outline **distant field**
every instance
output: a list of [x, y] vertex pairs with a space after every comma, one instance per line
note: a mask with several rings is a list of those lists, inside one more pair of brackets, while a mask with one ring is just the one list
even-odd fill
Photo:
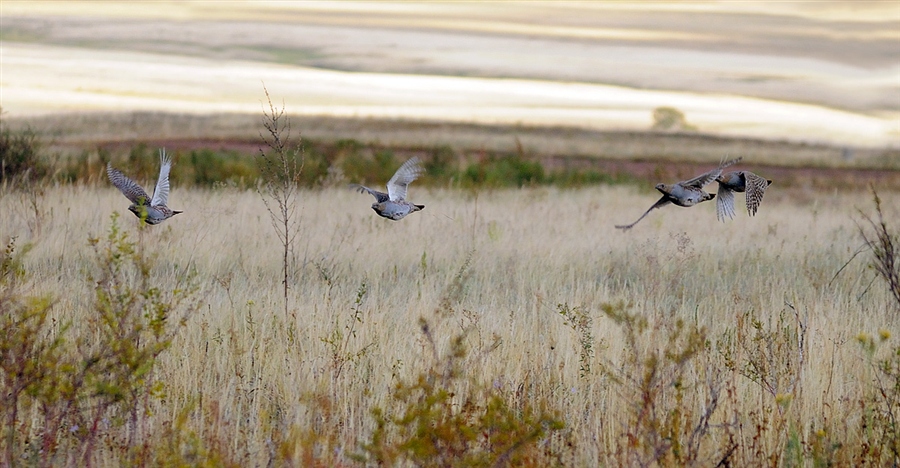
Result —
[[872, 147], [900, 144], [900, 100], [896, 78], [900, 68], [900, 55], [896, 47], [900, 15], [890, 2], [837, 2], [756, 6], [750, 4], [428, 3], [424, 5], [340, 2], [325, 3], [179, 2], [164, 4], [68, 2], [3, 2], [2, 33], [4, 72], [0, 105], [9, 117], [92, 111], [211, 113], [253, 113], [259, 109], [263, 84], [295, 114], [501, 125], [558, 126], [589, 129], [641, 131], [651, 127], [653, 109], [664, 105], [682, 110], [689, 124], [708, 134]]

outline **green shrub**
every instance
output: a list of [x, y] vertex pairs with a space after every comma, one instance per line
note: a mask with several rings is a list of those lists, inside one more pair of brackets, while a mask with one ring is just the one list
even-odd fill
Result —
[[[482, 467], [499, 466], [551, 466], [557, 463], [557, 452], [538, 443], [551, 433], [562, 430], [564, 425], [553, 413], [544, 408], [536, 408], [523, 401], [517, 408], [509, 404], [508, 398], [492, 386], [481, 383], [466, 366], [465, 333], [454, 337], [450, 351], [412, 380], [399, 382], [391, 393], [391, 400], [385, 407], [377, 406], [371, 410], [376, 426], [369, 442], [362, 444], [363, 452], [355, 457], [358, 461], [386, 465]], [[422, 318], [421, 329], [435, 356], [437, 352], [429, 323]]]
[[[392, 390], [389, 403], [370, 409], [376, 427], [368, 441], [362, 444], [362, 452], [353, 456], [357, 461], [390, 466], [456, 466], [460, 467], [499, 466], [552, 466], [561, 464], [561, 450], [547, 440], [553, 435], [558, 435], [564, 427], [547, 402], [532, 403], [519, 393], [512, 399], [498, 388], [479, 379], [479, 369], [472, 362], [500, 347], [499, 336], [489, 344], [477, 339], [478, 347], [471, 357], [466, 345], [468, 333], [477, 329], [477, 320], [468, 319], [471, 325], [452, 337], [450, 349], [443, 356], [439, 353], [432, 324], [423, 317], [418, 323], [432, 358], [431, 364], [412, 379], [399, 381]], [[464, 289], [474, 252], [470, 252], [457, 273], [450, 281], [433, 313], [438, 323], [457, 316], [457, 307], [464, 294]]]
[[14, 132], [5, 126], [0, 129], [0, 183], [15, 178], [21, 178], [29, 180], [35, 180], [46, 176], [48, 172], [46, 166], [39, 160], [39, 153], [41, 142], [36, 132], [28, 128]]
[[629, 312], [624, 304], [604, 304], [601, 311], [623, 331], [625, 344], [620, 361], [604, 360], [601, 370], [619, 389], [620, 394], [629, 396], [626, 400], [628, 416], [616, 449], [615, 457], [621, 465], [638, 466], [713, 466], [726, 464], [737, 445], [729, 442], [727, 424], [717, 431], [711, 423], [718, 408], [723, 384], [721, 373], [711, 361], [706, 330], [678, 319], [662, 320], [651, 324], [643, 314]]
[[163, 393], [163, 383], [156, 380], [153, 371], [159, 356], [169, 348], [175, 333], [197, 306], [193, 299], [196, 289], [190, 275], [181, 278], [185, 287], [166, 292], [152, 284], [148, 260], [141, 247], [120, 230], [114, 213], [108, 236], [104, 240], [90, 239], [95, 252], [96, 265], [86, 278], [95, 289], [94, 313], [76, 328], [68, 324], [53, 324], [49, 315], [55, 303], [50, 296], [30, 296], [23, 291], [21, 279], [25, 275], [21, 260], [22, 253], [16, 253], [14, 242], [9, 243], [0, 263], [0, 393], [3, 400], [0, 415], [4, 419], [1, 452], [4, 466], [13, 466], [24, 460], [30, 465], [47, 466], [66, 464], [90, 465], [98, 459], [117, 460], [124, 464], [140, 464], [147, 459], [154, 435], [140, 432], [155, 395]]
[[[2, 432], [0, 442], [3, 466], [13, 466], [23, 459], [35, 460], [38, 453], [36, 449], [28, 450], [28, 442], [32, 432], [27, 415], [32, 408], [39, 405], [35, 396], [46, 392], [46, 386], [59, 371], [58, 365], [62, 357], [62, 340], [61, 336], [47, 336], [49, 316], [53, 303], [51, 296], [31, 296], [24, 291], [23, 281], [26, 274], [22, 261], [29, 247], [16, 251], [15, 239], [10, 239], [0, 259], [0, 417], [2, 421]], [[40, 441], [34, 441], [41, 447]]]
[[[178, 165], [179, 174], [190, 170], [193, 174], [193, 185], [211, 187], [216, 185], [223, 184], [245, 188], [252, 186], [260, 176], [259, 169], [250, 156], [234, 151], [215, 151], [208, 149], [192, 150], [186, 160], [182, 158]], [[182, 182], [190, 179], [181, 177]]]
[[351, 181], [356, 181], [365, 184], [383, 187], [385, 183], [389, 180], [400, 165], [391, 151], [387, 150], [380, 150], [374, 153], [373, 157], [369, 158], [363, 152], [359, 151], [359, 147], [353, 146], [344, 149], [343, 158], [341, 165], [344, 175]]
[[539, 162], [526, 160], [516, 155], [498, 157], [491, 157], [484, 161], [470, 164], [461, 175], [461, 181], [465, 186], [474, 187], [499, 187], [512, 186], [519, 187], [542, 184], [546, 180], [543, 167]]
[[450, 181], [458, 176], [456, 166], [456, 155], [452, 147], [444, 145], [431, 148], [429, 156], [425, 162], [426, 175], [430, 178], [437, 181]]

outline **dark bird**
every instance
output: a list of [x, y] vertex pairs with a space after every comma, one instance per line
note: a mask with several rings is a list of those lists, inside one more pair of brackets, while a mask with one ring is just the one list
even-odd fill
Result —
[[717, 218], [724, 222], [726, 216], [732, 220], [735, 214], [734, 207], [734, 192], [746, 192], [745, 201], [748, 212], [751, 217], [755, 215], [761, 202], [766, 189], [773, 182], [748, 171], [735, 171], [720, 175], [716, 180], [719, 185], [717, 193]]

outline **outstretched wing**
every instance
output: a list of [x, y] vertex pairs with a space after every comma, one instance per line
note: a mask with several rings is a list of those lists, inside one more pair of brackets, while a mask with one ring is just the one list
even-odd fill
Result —
[[387, 188], [390, 200], [395, 201], [406, 200], [408, 186], [411, 182], [417, 179], [424, 171], [422, 166], [418, 157], [414, 157], [402, 165], [396, 172], [387, 184]]
[[745, 172], [744, 174], [746, 182], [746, 203], [749, 215], [754, 217], [761, 202], [766, 189], [771, 182], [768, 180], [750, 172]]
[[717, 219], [724, 222], [726, 216], [732, 220], [735, 214], [734, 207], [734, 192], [723, 183], [719, 183], [718, 191], [716, 195], [717, 205]]
[[679, 182], [679, 185], [686, 186], [691, 186], [699, 188], [702, 188], [713, 181], [722, 174], [723, 169], [732, 165], [740, 161], [743, 157], [739, 157], [734, 159], [722, 162], [717, 168], [690, 180]]
[[160, 149], [160, 172], [151, 202], [151, 206], [167, 205], [167, 200], [169, 193], [169, 174], [171, 167], [171, 161], [166, 154], [165, 149]]
[[361, 193], [368, 193], [374, 196], [378, 203], [382, 203], [390, 199], [388, 194], [378, 191], [369, 188], [358, 184], [350, 184], [350, 186], [356, 190]]
[[629, 230], [646, 216], [654, 209], [659, 208], [665, 206], [671, 202], [668, 196], [664, 195], [639, 218], [634, 222], [628, 225], [616, 225], [616, 229]]
[[149, 202], [150, 198], [146, 193], [142, 187], [126, 176], [120, 171], [114, 168], [108, 162], [107, 169], [108, 177], [112, 184], [120, 190], [132, 203], [140, 205], [145, 205]]

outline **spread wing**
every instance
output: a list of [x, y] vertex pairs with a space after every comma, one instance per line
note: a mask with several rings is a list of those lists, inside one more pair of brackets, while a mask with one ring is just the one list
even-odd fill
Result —
[[350, 186], [356, 190], [361, 193], [368, 193], [374, 196], [378, 203], [382, 203], [390, 199], [388, 194], [378, 191], [369, 188], [358, 184], [350, 184]]
[[735, 214], [734, 209], [734, 192], [723, 183], [719, 183], [718, 191], [716, 195], [717, 205], [717, 219], [724, 222], [726, 216], [732, 220]]
[[679, 182], [679, 185], [686, 186], [691, 186], [701, 188], [713, 181], [722, 174], [723, 169], [740, 161], [743, 157], [739, 157], [734, 159], [722, 162], [717, 168], [690, 180]]
[[140, 205], [145, 205], [149, 202], [150, 198], [146, 193], [142, 187], [126, 176], [120, 171], [114, 168], [108, 162], [107, 169], [107, 175], [112, 184], [120, 190], [132, 203]]
[[424, 171], [418, 157], [414, 157], [405, 162], [396, 172], [387, 184], [387, 188], [390, 200], [395, 201], [406, 200], [408, 185], [419, 177]]
[[166, 154], [165, 149], [160, 149], [160, 171], [159, 175], [150, 206], [154, 206], [167, 205], [167, 200], [169, 193], [169, 174], [171, 167], [171, 161]]
[[634, 222], [628, 225], [616, 225], [616, 229], [629, 230], [646, 216], [654, 209], [659, 208], [665, 206], [671, 202], [668, 196], [664, 195], [639, 218]]
[[766, 189], [771, 182], [768, 180], [750, 172], [745, 172], [746, 188], [746, 203], [749, 215], [754, 217], [761, 202]]

